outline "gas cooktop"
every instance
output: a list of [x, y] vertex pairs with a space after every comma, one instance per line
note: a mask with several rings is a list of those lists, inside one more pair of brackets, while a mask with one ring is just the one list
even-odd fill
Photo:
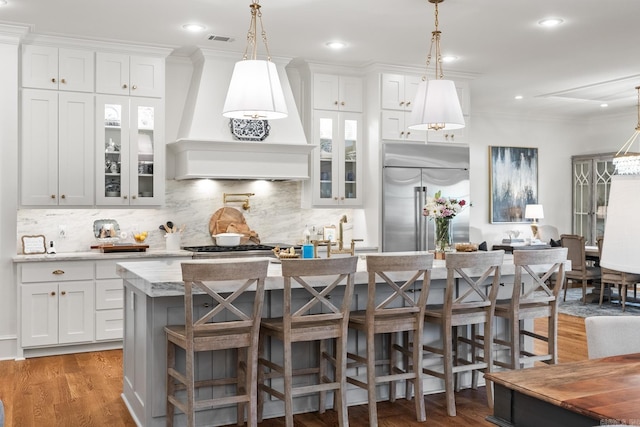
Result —
[[282, 248], [287, 248], [292, 246], [292, 245], [280, 243], [270, 243], [268, 244], [253, 244], [233, 246], [218, 246], [214, 245], [198, 246], [191, 246], [183, 247], [183, 249], [188, 251], [200, 253], [223, 252], [235, 252], [258, 251], [270, 251], [276, 247], [276, 246], [280, 246]]

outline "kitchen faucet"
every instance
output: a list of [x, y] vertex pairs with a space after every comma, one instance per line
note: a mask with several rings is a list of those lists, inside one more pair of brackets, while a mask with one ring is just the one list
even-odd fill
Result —
[[347, 222], [347, 216], [343, 215], [339, 222], [339, 229], [337, 242], [336, 242], [338, 246], [336, 250], [332, 248], [334, 242], [327, 240], [313, 240], [312, 242], [314, 245], [314, 258], [318, 258], [317, 249], [319, 244], [327, 244], [327, 259], [333, 254], [349, 254], [353, 256], [355, 252], [355, 242], [361, 241], [364, 239], [351, 239], [350, 248], [346, 249], [344, 247], [344, 229], [343, 224]]

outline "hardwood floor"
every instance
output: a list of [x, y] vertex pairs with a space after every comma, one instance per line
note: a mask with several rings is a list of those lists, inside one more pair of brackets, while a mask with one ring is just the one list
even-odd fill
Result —
[[[122, 385], [122, 351], [117, 350], [28, 359], [23, 361], [0, 361], [0, 399], [4, 402], [6, 414], [5, 427], [101, 427], [136, 426], [120, 396]], [[485, 390], [464, 390], [456, 395], [457, 417], [447, 417], [444, 394], [426, 395], [427, 423], [417, 423], [413, 416], [413, 404], [403, 399], [394, 403], [380, 402], [378, 406], [379, 426], [491, 426], [484, 418], [491, 413], [486, 404]], [[559, 363], [587, 359], [584, 319], [560, 314], [559, 319]], [[314, 427], [325, 427], [337, 425], [334, 411], [329, 411], [322, 416], [314, 413], [295, 415], [295, 425]], [[350, 425], [354, 427], [368, 427], [367, 406], [349, 407]], [[284, 426], [284, 419], [264, 420], [260, 427]], [[538, 322], [535, 329], [542, 330], [547, 326], [542, 322]]]

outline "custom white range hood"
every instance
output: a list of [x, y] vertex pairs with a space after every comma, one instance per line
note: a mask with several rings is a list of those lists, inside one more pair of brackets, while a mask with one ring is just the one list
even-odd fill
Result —
[[269, 135], [264, 141], [244, 141], [236, 139], [231, 132], [230, 119], [222, 116], [222, 111], [234, 64], [239, 59], [237, 54], [210, 52], [199, 50], [192, 57], [194, 70], [178, 134], [178, 139], [166, 145], [175, 155], [175, 180], [200, 178], [237, 179], [298, 180], [309, 179], [309, 155], [316, 145], [308, 145], [284, 66], [276, 62], [288, 110], [288, 118], [269, 121]]

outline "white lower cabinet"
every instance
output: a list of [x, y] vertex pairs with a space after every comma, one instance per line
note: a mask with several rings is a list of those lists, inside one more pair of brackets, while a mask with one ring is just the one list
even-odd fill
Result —
[[95, 302], [95, 337], [96, 341], [110, 340], [121, 340], [123, 337], [124, 315], [123, 310], [123, 286], [122, 281], [116, 273], [116, 265], [118, 261], [96, 261]]
[[[34, 355], [64, 353], [64, 346], [85, 346], [88, 350], [102, 348], [107, 345], [113, 348], [119, 347], [123, 336], [123, 289], [122, 280], [116, 275], [116, 263], [121, 260], [89, 261], [78, 261], [46, 262], [20, 264], [18, 269], [20, 284], [20, 348], [35, 351]], [[38, 352], [47, 349], [47, 353]]]
[[67, 263], [58, 263], [54, 265], [48, 264], [26, 265], [22, 266], [21, 305], [21, 347], [47, 346], [51, 345], [90, 342], [94, 340], [94, 296], [93, 263], [82, 265], [75, 265]]

